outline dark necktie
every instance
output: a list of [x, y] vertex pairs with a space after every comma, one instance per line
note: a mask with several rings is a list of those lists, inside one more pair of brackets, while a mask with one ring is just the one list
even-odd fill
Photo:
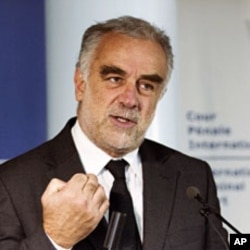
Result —
[[135, 218], [132, 199], [129, 192], [126, 184], [125, 175], [125, 166], [129, 164], [124, 160], [120, 160], [116, 161], [112, 160], [106, 165], [106, 169], [108, 169], [114, 177], [114, 182], [110, 194], [110, 205], [109, 212], [110, 218], [113, 211], [116, 212], [126, 213], [126, 219], [123, 231], [121, 236], [120, 245], [117, 249], [122, 250], [137, 250], [142, 249], [141, 244], [140, 238]]

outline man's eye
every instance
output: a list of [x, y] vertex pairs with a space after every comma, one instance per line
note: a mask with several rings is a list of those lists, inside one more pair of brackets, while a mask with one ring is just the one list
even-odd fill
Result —
[[145, 83], [147, 84], [142, 84], [142, 88], [146, 90], [154, 90], [154, 85], [153, 84], [149, 84]]
[[122, 80], [122, 78], [118, 77], [109, 77], [108, 80], [112, 83], [120, 83]]
[[140, 83], [139, 86], [139, 90], [141, 94], [150, 95], [153, 93], [154, 93], [155, 89], [155, 85], [151, 83]]

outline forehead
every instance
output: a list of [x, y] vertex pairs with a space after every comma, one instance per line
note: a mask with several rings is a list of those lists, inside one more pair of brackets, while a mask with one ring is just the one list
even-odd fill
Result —
[[101, 40], [99, 44], [96, 49], [94, 56], [94, 62], [101, 64], [106, 64], [115, 65], [122, 68], [127, 71], [133, 70], [144, 71], [140, 73], [158, 73], [165, 79], [166, 75], [167, 64], [164, 52], [161, 46], [156, 42], [151, 40], [141, 39], [130, 37], [126, 35], [114, 33], [107, 33]]

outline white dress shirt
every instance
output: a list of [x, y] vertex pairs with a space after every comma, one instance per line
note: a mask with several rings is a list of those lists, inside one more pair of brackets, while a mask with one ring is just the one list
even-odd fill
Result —
[[[71, 131], [74, 142], [82, 164], [86, 173], [91, 173], [97, 176], [99, 183], [103, 186], [108, 198], [114, 179], [112, 175], [109, 171], [104, 168], [107, 163], [113, 158], [99, 148], [91, 141], [88, 138], [81, 129], [78, 120], [73, 127]], [[125, 171], [127, 185], [131, 195], [133, 202], [135, 215], [140, 236], [143, 241], [143, 194], [142, 166], [140, 158], [138, 152], [138, 148], [124, 156], [122, 158], [128, 162], [129, 166]], [[58, 246], [52, 241], [57, 250], [68, 250]], [[105, 216], [107, 217], [108, 211]]]

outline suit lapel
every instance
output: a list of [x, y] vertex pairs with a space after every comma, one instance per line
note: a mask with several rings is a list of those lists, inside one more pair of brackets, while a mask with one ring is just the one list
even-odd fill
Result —
[[83, 173], [84, 171], [83, 167], [81, 163], [71, 135], [71, 129], [77, 119], [71, 119], [66, 125], [62, 131], [48, 144], [48, 155], [46, 160], [48, 166], [50, 166], [47, 172], [48, 179], [57, 178], [62, 180], [67, 181], [76, 173]]
[[143, 189], [144, 199], [144, 231], [143, 248], [144, 250], [159, 249], [163, 249], [166, 238], [167, 233], [171, 218], [174, 203], [175, 199], [176, 187], [178, 180], [179, 172], [175, 170], [174, 166], [170, 163], [169, 159], [169, 155], [164, 152], [161, 156], [159, 151], [155, 155], [152, 147], [148, 147], [144, 144], [141, 149], [140, 152], [142, 160], [143, 169], [144, 191]]

